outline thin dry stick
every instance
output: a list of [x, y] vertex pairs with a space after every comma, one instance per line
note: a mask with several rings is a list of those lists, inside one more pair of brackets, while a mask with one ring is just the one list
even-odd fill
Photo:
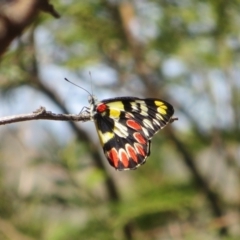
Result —
[[40, 107], [40, 108], [33, 112], [34, 113], [16, 115], [0, 118], [0, 125], [3, 125], [18, 122], [34, 120], [50, 120], [69, 121], [88, 121], [90, 120], [90, 116], [89, 113], [85, 112], [83, 112], [79, 114], [57, 114], [53, 113], [50, 111], [45, 111], [47, 110], [43, 107]]

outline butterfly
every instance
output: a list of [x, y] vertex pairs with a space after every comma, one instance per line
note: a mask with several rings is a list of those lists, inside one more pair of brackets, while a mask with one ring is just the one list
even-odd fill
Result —
[[[90, 107], [86, 108], [86, 112], [90, 114], [90, 118], [95, 124], [99, 139], [106, 157], [111, 166], [120, 171], [125, 170], [135, 170], [141, 165], [145, 163], [147, 158], [150, 154], [150, 150], [151, 140], [154, 134], [155, 134], [169, 123], [177, 119], [178, 118], [173, 118], [174, 110], [173, 106], [164, 100], [153, 98], [122, 97], [107, 99], [100, 101], [87, 91], [90, 95], [89, 100]], [[71, 82], [67, 79], [64, 79], [67, 81], [79, 87], [79, 86]]]
[[159, 99], [151, 98], [147, 98], [143, 99], [135, 97], [123, 97], [108, 99], [99, 101], [92, 96], [89, 99], [90, 106], [89, 111], [91, 119], [94, 121], [99, 138], [101, 144], [106, 157], [111, 166], [118, 170], [132, 170], [136, 169], [141, 165], [145, 163], [147, 158], [150, 154], [151, 137], [168, 124], [169, 123], [177, 119], [172, 118], [174, 111], [173, 107], [167, 102]]

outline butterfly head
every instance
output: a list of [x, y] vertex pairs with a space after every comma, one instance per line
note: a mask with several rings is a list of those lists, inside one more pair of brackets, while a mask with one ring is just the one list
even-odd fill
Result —
[[88, 101], [90, 105], [96, 105], [97, 101], [98, 102], [97, 98], [93, 95], [89, 95], [88, 97]]
[[98, 103], [99, 102], [97, 98], [93, 95], [89, 95], [88, 97], [88, 101], [90, 105], [89, 110], [90, 108], [90, 114], [92, 121], [93, 119], [93, 118], [96, 113], [96, 106]]

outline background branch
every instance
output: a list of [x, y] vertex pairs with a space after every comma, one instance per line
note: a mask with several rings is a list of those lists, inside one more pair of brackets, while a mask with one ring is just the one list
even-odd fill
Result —
[[27, 0], [29, 1], [23, 0], [13, 0], [11, 1], [1, 1], [0, 4], [0, 56], [3, 54], [11, 42], [17, 37], [22, 34], [22, 33], [36, 18], [41, 11], [47, 12], [56, 18], [59, 18], [60, 16], [54, 8], [49, 2], [48, 0]]

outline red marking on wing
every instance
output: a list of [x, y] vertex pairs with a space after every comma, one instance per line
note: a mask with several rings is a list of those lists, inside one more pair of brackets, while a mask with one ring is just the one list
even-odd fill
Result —
[[111, 150], [107, 152], [108, 157], [112, 163], [115, 168], [119, 167], [118, 166], [118, 161], [119, 159], [117, 150], [114, 148], [111, 149]]
[[124, 167], [128, 167], [129, 164], [129, 160], [127, 154], [124, 149], [122, 149], [119, 151], [120, 155], [120, 159], [122, 163], [124, 166]]
[[106, 111], [107, 107], [107, 105], [103, 103], [100, 103], [99, 106], [98, 104], [96, 108], [97, 112], [101, 113], [105, 111]]
[[145, 156], [146, 155], [144, 150], [142, 146], [143, 145], [141, 145], [137, 143], [134, 144], [134, 145], [137, 150], [137, 152], [143, 156]]
[[127, 144], [126, 149], [130, 157], [137, 163], [138, 163], [138, 160], [135, 150], [131, 145]]
[[146, 141], [144, 137], [138, 132], [137, 132], [133, 134], [134, 137], [139, 143], [144, 144], [146, 143]]
[[126, 121], [127, 126], [128, 126], [136, 130], [140, 130], [141, 129], [141, 125], [140, 125], [135, 121], [131, 119]]

